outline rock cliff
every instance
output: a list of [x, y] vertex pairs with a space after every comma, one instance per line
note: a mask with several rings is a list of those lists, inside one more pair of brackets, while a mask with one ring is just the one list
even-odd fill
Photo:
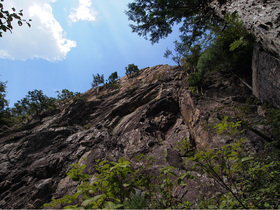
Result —
[[[176, 148], [176, 144], [187, 136], [193, 145], [209, 148], [233, 141], [229, 138], [224, 138], [209, 131], [209, 127], [219, 118], [223, 115], [234, 115], [236, 110], [231, 107], [241, 106], [251, 94], [237, 78], [219, 73], [207, 75], [209, 79], [205, 84], [200, 94], [188, 90], [186, 79], [176, 66], [160, 65], [150, 68], [142, 69], [137, 77], [129, 79], [125, 76], [118, 81], [118, 89], [107, 89], [103, 87], [91, 89], [84, 94], [85, 100], [75, 100], [59, 110], [52, 111], [44, 114], [41, 121], [35, 120], [21, 128], [8, 131], [0, 134], [0, 208], [39, 208], [43, 204], [72, 191], [77, 186], [66, 175], [72, 163], [80, 162], [87, 164], [86, 173], [94, 173], [95, 160], [100, 159], [116, 160], [122, 156], [133, 162], [133, 158], [138, 154], [153, 155], [156, 161], [153, 167], [155, 171], [162, 166], [170, 165], [175, 167], [179, 170], [184, 170], [183, 161], [185, 156]], [[197, 182], [190, 182], [186, 190], [180, 194], [195, 203], [197, 196], [203, 192], [203, 187]], [[252, 144], [252, 148], [257, 148], [263, 141], [259, 136], [248, 130], [246, 134]]]
[[263, 101], [265, 101], [279, 108], [280, 106], [280, 0], [238, 0], [222, 1], [216, 0], [211, 2], [211, 6], [219, 17], [223, 18], [226, 13], [230, 14], [237, 12], [245, 27], [248, 31], [255, 39], [255, 46], [252, 63], [253, 67], [253, 91], [254, 95]]

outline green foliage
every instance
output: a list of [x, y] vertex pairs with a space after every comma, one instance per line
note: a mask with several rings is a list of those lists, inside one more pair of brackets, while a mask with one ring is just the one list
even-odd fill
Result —
[[139, 75], [139, 70], [138, 66], [133, 64], [129, 64], [128, 67], [124, 68], [126, 69], [126, 74], [128, 78], [132, 78], [138, 75]]
[[186, 48], [187, 48], [185, 44], [177, 41], [175, 41], [174, 44], [175, 44], [175, 48], [174, 51], [176, 52], [175, 56], [171, 50], [167, 49], [164, 55], [165, 58], [169, 58], [169, 56], [172, 56], [172, 60], [179, 66], [181, 66], [183, 57], [187, 50]]
[[68, 89], [64, 89], [61, 91], [56, 91], [57, 95], [57, 99], [59, 104], [64, 104], [64, 105], [68, 103], [69, 101], [73, 99], [73, 100], [77, 99], [81, 97], [81, 94], [79, 92], [75, 92], [75, 93], [71, 91], [68, 90]]
[[189, 87], [190, 86], [196, 86], [200, 85], [203, 78], [203, 75], [199, 72], [194, 73], [194, 72], [190, 74], [188, 80]]
[[119, 88], [119, 84], [117, 84], [117, 79], [119, 78], [117, 72], [113, 72], [108, 78], [108, 80], [106, 80], [105, 87], [111, 89], [117, 89]]
[[228, 116], [224, 117], [224, 118], [221, 123], [220, 123], [213, 127], [217, 129], [216, 131], [218, 134], [231, 135], [236, 135], [241, 133], [244, 131], [241, 131], [237, 128], [241, 127], [241, 121], [235, 122], [228, 122]]
[[70, 102], [72, 100], [79, 99], [83, 98], [81, 97], [81, 93], [77, 92], [73, 93], [75, 92], [65, 89], [61, 90], [63, 91], [56, 91], [57, 95], [57, 99], [59, 104], [61, 105], [62, 104], [64, 105]]
[[204, 74], [207, 71], [213, 71], [218, 70], [221, 68], [220, 64], [219, 57], [224, 57], [223, 55], [224, 51], [223, 50], [219, 44], [215, 44], [209, 47], [202, 53], [197, 62], [197, 68], [198, 72], [200, 72]]
[[118, 76], [117, 72], [113, 72], [108, 78], [108, 83], [110, 84], [115, 83], [118, 78]]
[[279, 188], [280, 184], [279, 183], [280, 179], [279, 176], [280, 162], [277, 156], [272, 157], [269, 155], [262, 154], [263, 156], [256, 154], [249, 154], [245, 152], [243, 148], [244, 144], [244, 140], [242, 139], [231, 145], [226, 145], [219, 149], [207, 151], [200, 151], [192, 158], [188, 160], [194, 162], [193, 169], [212, 178], [226, 191], [224, 192], [220, 192], [219, 196], [207, 203], [207, 204], [212, 203], [211, 207], [205, 206], [205, 202], [200, 203], [202, 208], [229, 208], [227, 209], [236, 208], [255, 208], [257, 209], [270, 207], [271, 208], [277, 208], [278, 206], [277, 200], [279, 200], [280, 192]]
[[213, 27], [214, 36], [210, 50], [209, 54], [208, 59], [204, 59], [205, 66], [210, 64], [210, 70], [217, 70], [222, 69], [228, 71], [234, 71], [234, 72], [242, 75], [245, 72], [250, 72], [251, 66], [252, 55], [253, 47], [253, 40], [251, 36], [244, 27], [242, 22], [239, 18], [237, 13], [229, 15], [225, 14], [224, 27]]
[[187, 60], [188, 62], [188, 66], [193, 66], [192, 69], [196, 71], [191, 71], [188, 80], [190, 86], [200, 86], [204, 78], [205, 73], [208, 71], [212, 71], [219, 70], [223, 68], [220, 64], [221, 60], [223, 60], [224, 55], [222, 50], [219, 46], [221, 45], [212, 45], [214, 46], [209, 46], [203, 53], [199, 54], [197, 54], [196, 59], [197, 60]]
[[[8, 31], [12, 32], [13, 27], [12, 24], [13, 21], [16, 20], [18, 25], [20, 26], [24, 25], [23, 24], [24, 21], [30, 28], [31, 26], [29, 22], [32, 20], [30, 19], [27, 21], [23, 19], [22, 20], [23, 14], [23, 10], [20, 10], [19, 13], [17, 13], [15, 8], [11, 8], [12, 12], [5, 10], [3, 5], [4, 4], [0, 3], [0, 37], [4, 36], [3, 35], [3, 32], [7, 32]], [[1, 0], [2, 3], [4, 0]]]
[[6, 82], [0, 82], [0, 111], [2, 112], [8, 105], [8, 101], [5, 99], [6, 95]]
[[94, 88], [100, 85], [100, 84], [104, 84], [104, 75], [103, 74], [101, 75], [100, 76], [98, 72], [97, 75], [92, 75], [93, 77], [92, 88]]
[[197, 70], [197, 64], [201, 54], [202, 49], [201, 48], [201, 44], [196, 44], [184, 52], [184, 57], [182, 59], [182, 66], [185, 71], [189, 73], [195, 73]]
[[182, 141], [178, 142], [177, 141], [177, 146], [175, 148], [179, 149], [183, 155], [183, 156], [187, 157], [188, 156], [193, 156], [194, 154], [195, 149], [194, 145], [191, 144], [189, 140], [189, 138], [185, 137]]
[[90, 176], [86, 175], [88, 174], [83, 174], [82, 172], [85, 168], [86, 166], [85, 165], [81, 165], [78, 163], [76, 164], [71, 164], [70, 166], [72, 167], [67, 174], [73, 181], [89, 181]]
[[65, 100], [70, 98], [74, 98], [75, 96], [79, 96], [80, 94], [79, 92], [75, 92], [75, 93], [71, 91], [68, 90], [68, 89], [64, 89], [60, 92], [61, 91], [56, 91], [57, 95], [57, 99], [60, 100]]
[[188, 81], [190, 86], [200, 86], [204, 80], [205, 72], [221, 70], [228, 72], [233, 72], [241, 77], [251, 77], [251, 65], [253, 46], [253, 42], [252, 38], [244, 27], [242, 23], [238, 18], [238, 14], [234, 14], [230, 15], [225, 15], [225, 20], [223, 25], [216, 21], [208, 23], [207, 29], [207, 33], [201, 34], [200, 39], [196, 39], [191, 42], [183, 34], [181, 37], [181, 42], [175, 41], [175, 50], [176, 54], [174, 56], [173, 51], [167, 50], [164, 56], [168, 58], [171, 54], [173, 60], [181, 66], [183, 70], [189, 73]]
[[[278, 201], [280, 197], [280, 178], [279, 173], [280, 169], [279, 152], [268, 153], [265, 151], [262, 153], [255, 153], [244, 150], [245, 140], [241, 138], [237, 142], [230, 145], [226, 145], [216, 149], [212, 149], [208, 151], [198, 150], [194, 156], [187, 159], [187, 164], [192, 166], [192, 170], [211, 178], [223, 188], [223, 190], [219, 192], [219, 195], [205, 201], [201, 201], [200, 208], [218, 208], [222, 209], [226, 208], [230, 209], [235, 208], [253, 208], [257, 209], [266, 208], [278, 208], [279, 206]], [[243, 132], [238, 130], [240, 126], [241, 122], [228, 122], [228, 117], [225, 117], [222, 122], [215, 126], [217, 133], [222, 134], [235, 136]]]
[[136, 190], [136, 193], [131, 195], [130, 199], [125, 201], [124, 204], [124, 208], [127, 209], [142, 209], [146, 208], [148, 204], [147, 201], [147, 197], [146, 199], [144, 193], [138, 192]]
[[[136, 189], [141, 191], [145, 186], [150, 185], [147, 179], [142, 173], [141, 175], [141, 170], [134, 170], [130, 162], [120, 158], [118, 162], [101, 161], [103, 162], [98, 163], [96, 170], [97, 170], [97, 175], [93, 177], [92, 183], [89, 182], [90, 175], [82, 174], [82, 172], [85, 167], [78, 164], [71, 165], [73, 168], [67, 173], [72, 179], [74, 181], [83, 181], [78, 187], [76, 193], [70, 196], [65, 196], [61, 199], [57, 200], [53, 200], [53, 202], [49, 204], [45, 204], [44, 207], [50, 206], [61, 205], [62, 203], [66, 204], [70, 204], [74, 202], [79, 197], [82, 201], [78, 204], [74, 206], [65, 206], [65, 208], [88, 208], [92, 209], [99, 208], [124, 208], [124, 203], [127, 205], [133, 205], [129, 201], [130, 196], [133, 196], [134, 202], [135, 202]], [[68, 203], [69, 197], [71, 202]]]
[[206, 29], [210, 21], [211, 23], [211, 16], [209, 12], [208, 4], [208, 0], [199, 0], [201, 1], [193, 0], [184, 1], [172, 0], [137, 0], [134, 2], [128, 4], [128, 10], [126, 13], [128, 16], [129, 20], [133, 21], [136, 25], [130, 25], [132, 31], [137, 33], [138, 35], [143, 36], [147, 39], [149, 37], [151, 42], [154, 43], [158, 42], [159, 40], [168, 36], [172, 31], [172, 26], [175, 24], [182, 23], [180, 30], [184, 39], [184, 43], [190, 46], [200, 37]]
[[50, 97], [50, 98], [43, 94], [42, 90], [36, 90], [32, 91], [29, 91], [25, 98], [22, 99], [15, 103], [13, 108], [12, 109], [12, 113], [15, 118], [20, 121], [22, 121], [26, 120], [29, 116], [34, 115], [39, 116], [39, 114], [43, 111], [56, 108], [55, 103], [56, 99]]
[[6, 82], [0, 82], [0, 127], [2, 128], [4, 126], [10, 126], [11, 124], [11, 115], [10, 111], [8, 107], [8, 100], [6, 100]]
[[102, 84], [105, 84], [105, 87], [111, 89], [115, 89], [119, 88], [119, 85], [117, 83], [117, 79], [119, 78], [117, 72], [113, 72], [108, 78], [106, 81], [106, 83], [104, 83], [104, 76], [103, 74], [101, 75], [97, 73], [97, 75], [92, 75], [93, 77], [92, 88], [94, 88]]
[[193, 177], [187, 173], [185, 173], [179, 176], [175, 173], [173, 167], [167, 167], [162, 169], [159, 177], [154, 179], [154, 183], [158, 181], [158, 184], [152, 184], [151, 180], [152, 176], [146, 175], [145, 170], [151, 166], [151, 160], [144, 160], [143, 155], [139, 155], [136, 159], [145, 161], [137, 167], [135, 169], [130, 162], [122, 158], [117, 162], [102, 161], [97, 164], [96, 169], [96, 173], [93, 177], [86, 174], [82, 173], [85, 167], [78, 164], [73, 164], [71, 170], [67, 173], [73, 181], [79, 181], [80, 183], [75, 193], [71, 195], [66, 195], [59, 199], [54, 199], [50, 204], [44, 204], [43, 207], [86, 208], [94, 209], [99, 208], [108, 208], [110, 209], [125, 208], [188, 208], [192, 205], [188, 202], [184, 202], [178, 201], [176, 195], [178, 188], [184, 186], [184, 180]]

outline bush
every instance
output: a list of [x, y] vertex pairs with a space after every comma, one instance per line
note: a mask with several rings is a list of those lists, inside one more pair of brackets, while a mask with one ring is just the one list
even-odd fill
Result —
[[201, 84], [203, 77], [200, 72], [195, 72], [197, 73], [190, 73], [188, 80], [188, 82], [189, 86], [199, 86]]
[[92, 88], [94, 88], [100, 85], [100, 84], [104, 84], [104, 75], [99, 75], [99, 73], [96, 74], [98, 75], [92, 75], [93, 77]]
[[[103, 208], [111, 209], [122, 208], [154, 208], [188, 208], [192, 205], [188, 202], [178, 201], [176, 192], [179, 187], [184, 185], [184, 180], [192, 177], [187, 172], [179, 176], [174, 172], [174, 167], [168, 167], [162, 168], [159, 177], [153, 177], [144, 172], [151, 166], [151, 162], [148, 158], [141, 164], [137, 164], [137, 167], [133, 167], [131, 163], [122, 158], [117, 162], [110, 162], [106, 160], [97, 164], [96, 169], [96, 173], [94, 177], [81, 173], [86, 166], [78, 164], [73, 164], [71, 169], [67, 174], [74, 181], [79, 181], [80, 183], [75, 193], [71, 195], [66, 195], [60, 199], [54, 199], [50, 204], [44, 204], [43, 207], [70, 208], [88, 208], [92, 209]], [[173, 176], [175, 178], [175, 182], [171, 181]]]
[[0, 127], [6, 126], [10, 126], [12, 122], [11, 121], [11, 115], [9, 107], [8, 109], [9, 102], [8, 104], [8, 100], [6, 100], [6, 82], [1, 82], [0, 80]]
[[[214, 208], [225, 209], [240, 208], [247, 209], [251, 208], [255, 209], [274, 208], [279, 208], [280, 190], [280, 169], [279, 152], [269, 149], [270, 152], [265, 151], [257, 153], [250, 152], [245, 150], [245, 139], [240, 138], [237, 142], [229, 145], [227, 145], [207, 151], [199, 149], [193, 157], [187, 159], [188, 164], [192, 165], [192, 170], [199, 172], [200, 176], [205, 175], [215, 180], [223, 189], [223, 191], [216, 191], [219, 194], [209, 200], [201, 200], [200, 207], [203, 208]], [[229, 122], [226, 116], [223, 121], [214, 127], [218, 130], [216, 132], [222, 135], [229, 135], [234, 138], [238, 138], [239, 134], [243, 132], [240, 129], [242, 122]]]
[[43, 111], [51, 109], [55, 109], [56, 107], [55, 103], [56, 99], [51, 97], [47, 97], [47, 96], [43, 94], [42, 90], [36, 90], [32, 91], [29, 91], [25, 98], [22, 99], [15, 103], [13, 108], [12, 109], [12, 113], [15, 118], [20, 121], [22, 121], [26, 120], [29, 116], [33, 115], [38, 116]]
[[56, 91], [57, 95], [57, 99], [59, 100], [59, 104], [65, 104], [71, 100], [72, 99], [76, 99], [81, 97], [81, 94], [79, 92], [75, 92], [75, 93], [71, 91], [68, 90], [68, 89], [64, 89], [61, 91]]
[[115, 83], [117, 81], [118, 77], [118, 76], [117, 72], [113, 72], [108, 78], [108, 80], [107, 80], [109, 84]]
[[187, 53], [185, 51], [184, 53], [184, 57], [182, 59], [182, 67], [185, 71], [189, 73], [193, 73], [197, 71], [197, 63], [200, 57], [202, 49], [200, 44], [197, 44], [195, 45], [189, 49]]
[[[219, 26], [213, 26], [212, 30], [210, 35], [206, 35], [204, 40], [201, 41], [201, 44], [197, 44], [190, 48], [189, 52], [184, 56], [182, 65], [186, 71], [190, 73], [189, 84], [193, 86], [197, 86], [200, 85], [206, 72], [220, 70], [233, 73], [245, 79], [251, 78], [251, 66], [253, 47], [253, 39], [244, 27], [242, 23], [238, 18], [238, 14], [233, 14], [231, 15], [225, 15], [225, 21], [223, 27]], [[203, 47], [202, 43], [207, 43]], [[204, 52], [200, 53], [203, 48]]]
[[138, 75], [139, 75], [139, 71], [138, 66], [133, 64], [129, 64], [128, 67], [124, 68], [126, 69], [126, 74], [128, 78], [132, 78]]

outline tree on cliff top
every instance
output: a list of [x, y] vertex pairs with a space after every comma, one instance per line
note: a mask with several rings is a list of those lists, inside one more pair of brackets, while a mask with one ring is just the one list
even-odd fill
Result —
[[135, 0], [135, 2], [128, 4], [128, 11], [125, 12], [128, 16], [129, 20], [133, 21], [135, 25], [131, 24], [132, 31], [138, 33], [138, 35], [143, 36], [148, 39], [153, 43], [157, 42], [161, 39], [167, 37], [172, 31], [172, 25], [182, 23], [180, 30], [182, 33], [181, 39], [188, 45], [190, 46], [202, 36], [207, 29], [209, 23], [210, 23], [214, 20], [211, 14], [211, 10], [208, 5], [212, 0]]
[[[18, 25], [21, 26], [23, 25], [23, 22], [26, 22], [26, 23], [30, 28], [31, 26], [29, 22], [32, 20], [30, 18], [28, 21], [23, 19], [22, 20], [23, 14], [23, 10], [20, 10], [19, 13], [17, 13], [15, 8], [12, 8], [12, 12], [9, 11], [4, 9], [4, 7], [2, 3], [0, 3], [0, 37], [2, 37], [2, 33], [8, 31], [12, 32], [13, 26], [12, 27], [12, 22], [15, 20], [17, 20]], [[3, 2], [5, 0], [0, 0], [0, 2]]]
[[8, 107], [9, 103], [7, 99], [6, 98], [7, 91], [6, 90], [6, 83], [8, 82], [4, 82], [0, 81], [0, 127], [2, 128], [4, 126], [9, 126], [11, 122], [10, 117], [9, 109]]

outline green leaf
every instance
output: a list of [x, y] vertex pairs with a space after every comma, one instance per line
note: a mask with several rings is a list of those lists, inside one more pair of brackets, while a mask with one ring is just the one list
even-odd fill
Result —
[[81, 209], [78, 205], [77, 203], [77, 205], [72, 205], [66, 206], [62, 209]]
[[104, 203], [104, 208], [107, 209], [117, 209], [123, 207], [123, 205], [121, 204], [116, 204], [111, 201], [108, 201]]
[[81, 205], [85, 207], [87, 206], [92, 202], [94, 202], [94, 198], [89, 198], [91, 199], [86, 199], [88, 200], [83, 201]]
[[208, 208], [211, 209], [217, 209], [217, 206], [213, 205], [208, 205]]
[[264, 206], [267, 208], [271, 207], [270, 206], [270, 204], [266, 202], [265, 201]]
[[241, 162], [244, 162], [249, 161], [255, 159], [252, 157], [243, 157], [241, 160]]
[[105, 194], [101, 194], [99, 195], [98, 195], [92, 198], [85, 200], [82, 204], [82, 206], [86, 207], [87, 206], [91, 203], [93, 204], [94, 203], [100, 199], [102, 199], [107, 196]]
[[212, 166], [212, 170], [217, 174], [219, 173], [219, 167], [218, 166], [214, 166], [213, 168]]
[[125, 183], [124, 182], [123, 187], [127, 187], [131, 185], [126, 183]]

